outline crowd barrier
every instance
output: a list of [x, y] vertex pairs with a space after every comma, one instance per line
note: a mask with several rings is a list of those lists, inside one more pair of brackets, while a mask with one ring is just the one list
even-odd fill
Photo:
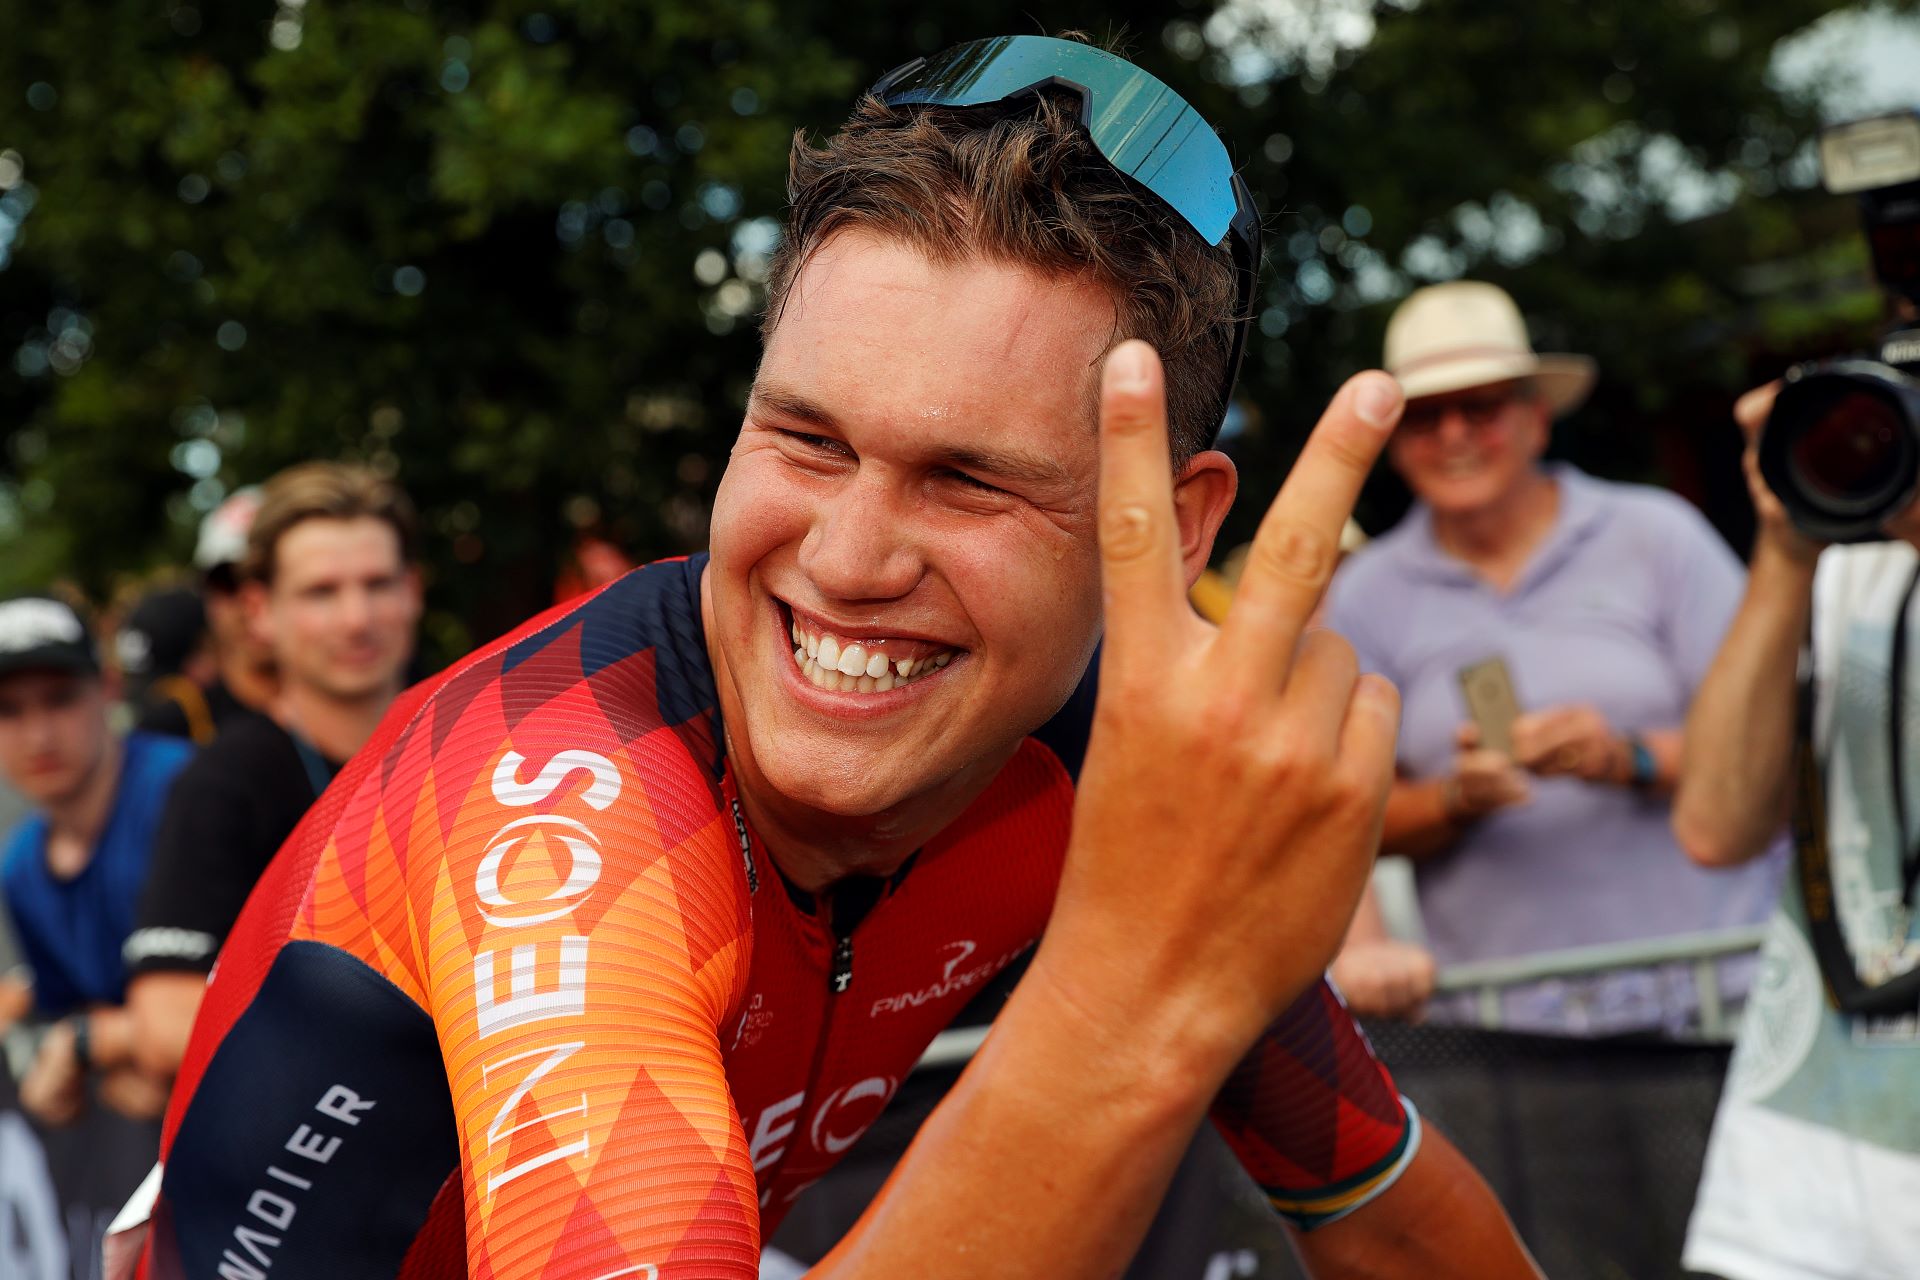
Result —
[[[1367, 1031], [1400, 1087], [1485, 1175], [1548, 1274], [1559, 1280], [1679, 1277], [1678, 1256], [1729, 1051], [1732, 1021], [1715, 985], [1714, 958], [1757, 945], [1759, 930], [1742, 930], [1613, 947], [1584, 949], [1449, 969], [1437, 981], [1441, 990], [1487, 993], [1476, 1003], [1491, 1021], [1499, 1017], [1498, 991], [1508, 984], [1656, 962], [1691, 961], [1703, 990], [1700, 1036], [1693, 1042], [1632, 1036], [1581, 1040], [1519, 1034], [1497, 1028], [1369, 1022]], [[126, 1120], [95, 1104], [74, 1127], [43, 1132], [19, 1111], [11, 1071], [0, 1071], [0, 1276], [22, 1280], [97, 1280], [99, 1234], [151, 1165], [159, 1127]], [[1263, 1199], [1210, 1128], [1202, 1128], [1128, 1275], [1136, 1280], [1290, 1280], [1301, 1275], [1285, 1237]], [[863, 1211], [923, 1121], [977, 1049], [1014, 979], [1007, 974], [977, 1001], [965, 1022], [939, 1037], [889, 1108], [838, 1169], [801, 1198], [774, 1243], [802, 1262], [821, 1257]], [[16, 1040], [13, 1069], [25, 1065]]]
[[19, 1109], [15, 1081], [30, 1056], [19, 1047], [29, 1042], [26, 1032], [17, 1028], [9, 1037], [8, 1070], [0, 1070], [0, 1278], [7, 1280], [100, 1280], [99, 1246], [107, 1224], [151, 1168], [158, 1146], [160, 1123], [131, 1121], [94, 1101], [72, 1126], [43, 1130]]
[[[1449, 1026], [1369, 1021], [1365, 1029], [1402, 1090], [1487, 1178], [1547, 1275], [1559, 1280], [1659, 1280], [1684, 1276], [1678, 1261], [1737, 1020], [1718, 983], [1717, 958], [1757, 948], [1765, 929], [1757, 927], [1550, 953], [1449, 968], [1436, 981], [1441, 992], [1474, 992], [1482, 1026]], [[1203, 1125], [1128, 1275], [1129, 1280], [1291, 1280], [1302, 1275], [1282, 1228], [1220, 1140]], [[925, 1118], [985, 1038], [989, 1019], [1012, 985], [1004, 978], [977, 1002], [966, 1021], [937, 1038], [896, 1100], [838, 1170], [800, 1200], [774, 1243], [797, 1259], [815, 1261], [857, 1219]], [[1675, 961], [1690, 964], [1701, 993], [1699, 1022], [1690, 1037], [1621, 1036], [1579, 1040], [1501, 1030], [1499, 992], [1511, 984]]]

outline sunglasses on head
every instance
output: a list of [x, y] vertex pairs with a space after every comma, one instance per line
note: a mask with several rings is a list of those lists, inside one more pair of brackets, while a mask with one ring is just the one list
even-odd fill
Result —
[[1101, 157], [1172, 210], [1210, 246], [1229, 245], [1237, 268], [1238, 317], [1213, 432], [1224, 418], [1244, 354], [1257, 284], [1260, 253], [1260, 221], [1248, 187], [1234, 171], [1223, 142], [1193, 108], [1156, 78], [1118, 56], [1085, 44], [1043, 36], [1004, 36], [973, 41], [904, 64], [885, 74], [871, 92], [887, 105], [974, 106], [989, 105], [1057, 89], [1079, 94], [1082, 122]]

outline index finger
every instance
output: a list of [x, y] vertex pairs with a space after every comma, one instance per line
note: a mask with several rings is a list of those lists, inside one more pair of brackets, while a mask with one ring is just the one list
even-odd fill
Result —
[[1130, 338], [1109, 353], [1102, 372], [1097, 516], [1105, 609], [1106, 652], [1117, 662], [1153, 661], [1164, 652], [1184, 601], [1175, 519], [1162, 368], [1158, 356], [1147, 343]]
[[1281, 671], [1331, 578], [1336, 562], [1340, 535], [1361, 488], [1398, 418], [1405, 399], [1397, 382], [1383, 372], [1370, 371], [1351, 378], [1336, 395], [1310, 437], [1257, 531], [1222, 636], [1246, 670]]
[[1734, 408], [1734, 415], [1748, 441], [1754, 440], [1769, 415], [1782, 383], [1777, 379], [1762, 386], [1750, 390], [1739, 397]]

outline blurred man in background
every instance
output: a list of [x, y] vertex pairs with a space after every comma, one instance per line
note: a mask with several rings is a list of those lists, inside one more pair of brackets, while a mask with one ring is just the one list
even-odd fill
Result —
[[413, 562], [414, 516], [401, 490], [363, 468], [314, 462], [284, 471], [267, 483], [251, 526], [241, 588], [247, 622], [278, 672], [278, 689], [264, 711], [241, 714], [183, 775], [166, 815], [138, 922], [125, 954], [134, 979], [130, 996], [142, 1064], [157, 1078], [169, 1078], [177, 1067], [213, 961], [257, 878], [341, 764], [367, 740], [402, 685], [421, 608], [421, 587]]
[[[187, 740], [201, 746], [211, 743], [218, 727], [212, 692], [220, 682], [200, 593], [188, 586], [170, 585], [147, 590], [134, 604], [115, 630], [113, 649], [121, 680], [122, 696], [134, 710], [138, 728]], [[221, 714], [223, 719], [243, 708], [221, 688]]]
[[[249, 534], [262, 502], [262, 490], [255, 485], [237, 490], [202, 520], [194, 553], [194, 566], [199, 572], [207, 640], [213, 667], [211, 674], [195, 670], [191, 675], [202, 686], [207, 712], [216, 733], [249, 710], [263, 710], [276, 692], [273, 656], [259, 632], [249, 625], [240, 569], [247, 556]], [[165, 720], [155, 726], [163, 731], [178, 731], [175, 720]]]
[[37, 809], [8, 839], [0, 869], [8, 909], [31, 975], [30, 994], [10, 990], [0, 1025], [31, 1011], [58, 1022], [45, 1035], [21, 1089], [21, 1103], [48, 1125], [67, 1124], [85, 1108], [89, 1073], [98, 1075], [102, 1099], [131, 1116], [158, 1116], [167, 1094], [135, 1069], [132, 1020], [124, 1006], [123, 943], [131, 931], [165, 797], [193, 753], [186, 743], [138, 732], [120, 740], [107, 726], [112, 698], [85, 623], [69, 605], [53, 598], [27, 595], [0, 603], [0, 771]]

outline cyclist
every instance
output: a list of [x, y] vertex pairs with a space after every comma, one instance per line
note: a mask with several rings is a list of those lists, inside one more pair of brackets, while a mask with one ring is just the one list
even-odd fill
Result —
[[1259, 255], [1253, 207], [1206, 124], [1155, 80], [1114, 56], [1073, 42], [1021, 36], [969, 43], [890, 74], [822, 150], [795, 143], [792, 222], [770, 274], [764, 355], [715, 510], [710, 554], [649, 566], [533, 622], [405, 698], [295, 832], [231, 934], [194, 1032], [169, 1120], [148, 1256], [149, 1275], [752, 1276], [764, 1232], [853, 1144], [927, 1044], [986, 979], [1045, 937], [984, 1047], [821, 1275], [1110, 1275], [1124, 1266], [1195, 1127], [1208, 1112], [1320, 1267], [1346, 1274], [1533, 1275], [1485, 1185], [1403, 1102], [1321, 976], [1365, 880], [1391, 769], [1397, 698], [1328, 633], [1306, 630], [1354, 494], [1398, 413], [1398, 389], [1375, 373], [1341, 390], [1261, 531], [1228, 622], [1217, 631], [1184, 605], [1236, 488], [1231, 463], [1206, 447], [1234, 378]]

